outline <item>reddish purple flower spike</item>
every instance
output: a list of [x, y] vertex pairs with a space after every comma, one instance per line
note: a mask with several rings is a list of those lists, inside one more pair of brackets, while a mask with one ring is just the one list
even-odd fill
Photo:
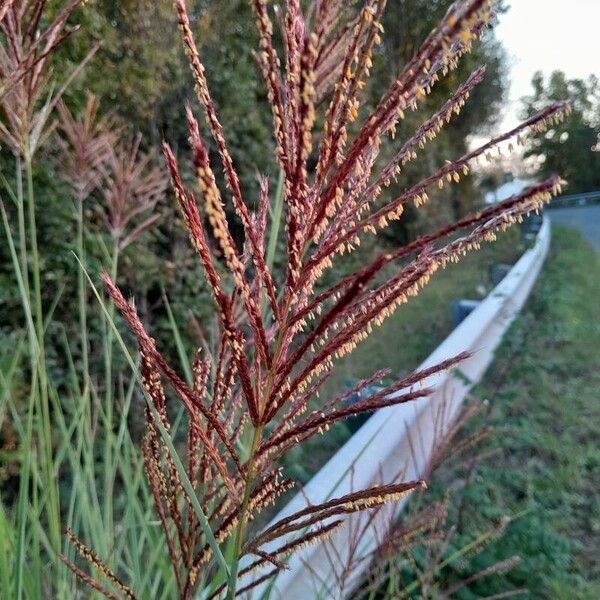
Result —
[[117, 241], [120, 249], [124, 249], [157, 220], [160, 216], [153, 212], [158, 202], [164, 195], [167, 185], [167, 179], [162, 170], [152, 165], [153, 153], [144, 153], [140, 151], [141, 135], [136, 135], [130, 146], [110, 147], [106, 163], [102, 165], [103, 177], [104, 215], [107, 226], [113, 238]]
[[[381, 166], [377, 157], [408, 109], [418, 109], [438, 80], [452, 71], [485, 28], [493, 13], [491, 0], [457, 0], [375, 106], [367, 112], [362, 91], [372, 68], [373, 50], [381, 41], [384, 0], [364, 0], [356, 8], [341, 0], [313, 1], [304, 13], [298, 0], [287, 0], [284, 7], [273, 12], [267, 0], [251, 0], [260, 39], [256, 59], [272, 112], [277, 164], [281, 171], [286, 238], [280, 260], [286, 272], [276, 277], [265, 260], [266, 231], [269, 223], [269, 183], [263, 176], [256, 187], [257, 209], [253, 215], [245, 201], [193, 36], [184, 0], [176, 0], [175, 6], [198, 97], [212, 140], [203, 140], [190, 106], [185, 110], [198, 193], [185, 188], [175, 156], [165, 141], [163, 151], [174, 194], [212, 295], [218, 325], [214, 355], [196, 353], [192, 359], [193, 383], [188, 386], [172, 369], [142, 325], [134, 309], [108, 277], [103, 278], [107, 290], [136, 338], [140, 350], [144, 388], [165, 429], [169, 428], [167, 405], [172, 397], [182, 403], [187, 415], [186, 472], [219, 545], [229, 541], [234, 557], [228, 582], [216, 582], [215, 598], [226, 591], [230, 598], [281, 571], [289, 554], [304, 544], [320, 541], [343, 523], [343, 515], [396, 501], [423, 482], [387, 482], [301, 511], [258, 533], [248, 524], [292, 484], [279, 476], [278, 457], [343, 418], [427, 396], [432, 391], [416, 383], [467, 358], [464, 353], [421, 372], [414, 373], [353, 404], [346, 404], [346, 393], [320, 403], [316, 396], [339, 359], [352, 350], [392, 313], [420, 291], [439, 268], [456, 261], [558, 194], [562, 181], [556, 176], [496, 205], [463, 217], [396, 250], [384, 253], [323, 290], [322, 276], [342, 253], [350, 252], [366, 237], [401, 217], [405, 204], [423, 205], [434, 192], [467, 176], [480, 157], [490, 158], [490, 150], [540, 130], [570, 113], [567, 103], [555, 103], [517, 128], [441, 167], [396, 197], [385, 197], [385, 188], [462, 109], [485, 70], [477, 68], [448, 100], [392, 152], [389, 162]], [[182, 599], [192, 597], [203, 572], [214, 573], [212, 548], [158, 431], [150, 410], [143, 450], [146, 471]], [[235, 245], [224, 202], [230, 202], [245, 234], [243, 251]], [[142, 185], [150, 209], [162, 180], [156, 174]], [[219, 189], [209, 157], [209, 144], [213, 145], [227, 189]], [[130, 212], [115, 200], [113, 226], [120, 232]], [[236, 588], [238, 580], [255, 568], [273, 566], [269, 572]], [[284, 56], [280, 58], [273, 40], [273, 15], [281, 32]], [[356, 385], [359, 392], [385, 375], [380, 372]], [[137, 146], [133, 147], [129, 162], [137, 165]], [[214, 239], [220, 251], [217, 257], [208, 239]], [[244, 555], [251, 557], [240, 571], [239, 560]]]

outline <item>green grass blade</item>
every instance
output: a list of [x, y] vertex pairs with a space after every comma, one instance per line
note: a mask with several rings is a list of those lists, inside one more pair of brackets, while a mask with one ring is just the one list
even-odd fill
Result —
[[0, 503], [0, 592], [2, 596], [10, 597], [12, 587], [11, 568], [8, 557], [14, 556], [14, 544], [11, 526], [7, 519], [2, 503]]
[[167, 296], [163, 289], [162, 293], [165, 304], [170, 325], [176, 345], [177, 350], [187, 383], [191, 386], [193, 383], [193, 377], [187, 353], [172, 311], [172, 310]]
[[22, 458], [20, 473], [19, 493], [18, 497], [16, 526], [17, 534], [17, 541], [15, 555], [15, 573], [13, 574], [15, 583], [14, 596], [15, 600], [20, 600], [23, 596], [23, 570], [25, 563], [25, 559], [27, 511], [27, 507], [29, 500], [30, 460], [30, 452], [33, 433], [33, 416], [35, 404], [35, 391], [37, 388], [37, 375], [34, 371], [33, 378], [36, 384], [31, 390], [27, 416], [27, 420], [25, 434], [25, 438], [21, 440]]
[[[8, 219], [4, 205], [0, 200], [0, 210], [11, 257], [21, 299], [25, 315], [28, 332], [32, 340], [36, 338], [35, 328], [31, 311], [31, 307], [28, 299], [29, 295], [27, 291], [16, 250]], [[35, 347], [37, 353], [37, 341]]]

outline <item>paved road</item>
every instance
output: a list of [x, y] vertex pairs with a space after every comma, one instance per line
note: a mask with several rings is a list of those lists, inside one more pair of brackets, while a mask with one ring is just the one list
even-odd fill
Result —
[[563, 225], [579, 229], [595, 248], [600, 252], [600, 205], [593, 206], [552, 209], [546, 211], [550, 218], [552, 223]]

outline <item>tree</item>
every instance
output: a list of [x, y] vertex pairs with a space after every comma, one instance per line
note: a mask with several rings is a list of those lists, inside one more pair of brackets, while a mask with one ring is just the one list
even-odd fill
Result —
[[540, 176], [558, 172], [562, 173], [567, 181], [569, 194], [591, 191], [600, 189], [600, 153], [594, 151], [597, 140], [600, 117], [600, 89], [598, 79], [592, 75], [587, 80], [577, 79], [568, 79], [562, 71], [554, 71], [546, 81], [541, 72], [537, 72], [532, 79], [534, 94], [523, 99], [524, 107], [523, 116], [528, 117], [535, 113], [536, 109], [545, 103], [561, 97], [570, 97], [574, 114], [564, 123], [557, 124], [546, 132], [544, 136], [539, 136], [528, 143], [525, 156], [530, 157], [537, 166]]

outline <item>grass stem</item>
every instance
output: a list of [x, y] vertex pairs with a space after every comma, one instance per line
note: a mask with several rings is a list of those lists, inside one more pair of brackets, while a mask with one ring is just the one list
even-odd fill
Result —
[[41, 267], [38, 247], [32, 158], [27, 147], [24, 158], [27, 187], [29, 241], [31, 264], [31, 274], [33, 297], [33, 311], [35, 329], [37, 340], [37, 354], [36, 358], [38, 375], [39, 396], [38, 401], [39, 418], [38, 425], [38, 438], [41, 462], [40, 469], [44, 476], [45, 498], [50, 542], [54, 551], [58, 552], [60, 548], [60, 513], [57, 487], [54, 475], [54, 468], [52, 452], [52, 427], [49, 408], [48, 381], [44, 341], [44, 321], [42, 305], [41, 280]]
[[231, 600], [235, 599], [240, 556], [241, 556], [243, 540], [248, 519], [248, 510], [249, 502], [254, 476], [254, 469], [257, 450], [261, 439], [263, 427], [258, 424], [254, 429], [248, 464], [243, 497], [239, 515], [239, 520], [235, 535], [233, 560], [230, 566], [230, 572], [226, 599]]
[[[86, 285], [85, 276], [81, 269], [78, 269], [78, 282], [79, 312], [81, 339], [82, 373], [84, 402], [89, 398], [89, 353], [87, 329], [87, 308]], [[76, 250], [81, 261], [85, 264], [84, 229], [84, 221], [83, 198], [79, 197], [76, 201], [77, 225]]]

